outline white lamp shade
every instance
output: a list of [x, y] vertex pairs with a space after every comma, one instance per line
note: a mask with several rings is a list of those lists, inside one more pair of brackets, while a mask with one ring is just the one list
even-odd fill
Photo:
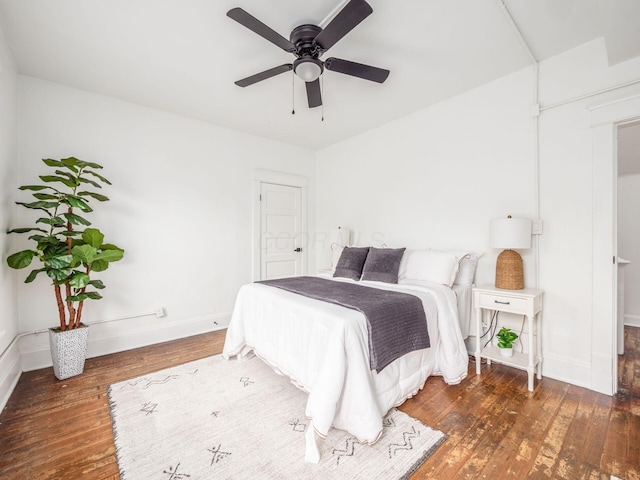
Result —
[[492, 248], [513, 249], [527, 249], [531, 247], [531, 221], [527, 219], [517, 218], [513, 218], [509, 216], [508, 218], [501, 218], [492, 220], [490, 224], [490, 244]]
[[310, 61], [303, 61], [296, 65], [294, 70], [297, 76], [306, 82], [312, 82], [319, 78], [322, 72], [321, 67], [315, 63]]

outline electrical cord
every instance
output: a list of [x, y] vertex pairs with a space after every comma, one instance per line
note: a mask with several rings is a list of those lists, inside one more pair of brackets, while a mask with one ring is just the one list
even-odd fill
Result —
[[492, 339], [495, 335], [498, 323], [498, 317], [500, 312], [494, 310], [488, 327], [484, 334], [482, 334], [480, 338], [484, 338], [488, 334], [490, 333], [489, 337], [487, 341], [482, 348], [484, 348], [490, 343]]
[[518, 342], [520, 346], [520, 352], [523, 353], [523, 349], [522, 336], [524, 328], [525, 321], [526, 319], [526, 315], [523, 315], [522, 318], [522, 322], [520, 332], [518, 338]]

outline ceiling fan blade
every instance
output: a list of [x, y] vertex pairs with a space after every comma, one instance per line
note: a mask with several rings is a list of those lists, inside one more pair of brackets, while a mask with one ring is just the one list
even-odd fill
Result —
[[365, 0], [351, 0], [329, 23], [315, 38], [315, 43], [321, 47], [325, 51], [330, 48], [373, 12], [372, 8]]
[[288, 52], [293, 52], [295, 49], [294, 45], [284, 37], [239, 7], [235, 7], [227, 12], [227, 16], [279, 47]]
[[306, 88], [309, 108], [314, 108], [322, 105], [322, 99], [319, 79], [314, 80], [316, 81], [310, 82], [306, 82]]
[[387, 78], [390, 72], [389, 70], [379, 68], [333, 57], [327, 59], [324, 63], [324, 67], [328, 70], [353, 76], [379, 83], [383, 83]]
[[284, 64], [279, 66], [278, 66], [256, 74], [234, 82], [237, 85], [241, 87], [245, 87], [285, 72], [289, 71], [293, 68], [293, 64]]

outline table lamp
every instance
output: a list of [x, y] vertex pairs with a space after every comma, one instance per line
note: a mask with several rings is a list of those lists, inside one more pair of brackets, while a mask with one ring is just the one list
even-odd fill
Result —
[[514, 218], [510, 215], [505, 218], [495, 219], [491, 221], [490, 228], [490, 245], [494, 248], [501, 248], [506, 249], [497, 257], [495, 281], [495, 287], [502, 289], [513, 290], [520, 290], [524, 288], [523, 264], [522, 257], [513, 249], [527, 249], [531, 247], [531, 221], [527, 219]]

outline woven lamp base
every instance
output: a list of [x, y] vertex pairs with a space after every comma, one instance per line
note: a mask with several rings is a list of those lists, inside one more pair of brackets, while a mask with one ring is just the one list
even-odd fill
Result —
[[523, 266], [522, 256], [513, 250], [504, 250], [498, 257], [496, 265], [496, 270], [495, 285], [497, 288], [511, 290], [519, 290], [524, 289]]

